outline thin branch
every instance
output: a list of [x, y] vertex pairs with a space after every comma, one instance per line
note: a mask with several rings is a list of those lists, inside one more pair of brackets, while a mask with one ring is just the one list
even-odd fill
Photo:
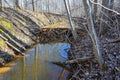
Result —
[[117, 39], [112, 41], [107, 42], [110, 43], [120, 43], [120, 38]]
[[99, 3], [95, 3], [94, 1], [90, 0], [88, 0], [92, 3], [98, 5], [104, 8], [105, 9], [115, 13], [118, 15], [120, 15], [120, 13], [116, 11], [106, 7]]
[[70, 72], [73, 72], [72, 68], [71, 68], [67, 66], [62, 62], [56, 62], [52, 61], [52, 64], [54, 64], [65, 69], [66, 70]]
[[69, 24], [71, 28], [72, 33], [75, 40], [76, 40], [77, 36], [77, 34], [73, 23], [70, 10], [70, 6], [69, 2], [66, 1], [68, 0], [64, 0], [64, 2], [65, 8], [67, 12], [67, 16], [68, 18]]
[[70, 60], [68, 60], [64, 62], [56, 62], [54, 61], [51, 63], [58, 64], [60, 65], [60, 64], [64, 65], [71, 64], [80, 63], [90, 61], [95, 57], [84, 57], [82, 58], [78, 58]]
[[71, 64], [78, 63], [85, 62], [89, 61], [93, 59], [93, 57], [82, 57], [84, 58], [79, 58], [71, 60], [69, 60], [62, 63], [66, 64]]
[[94, 53], [95, 57], [96, 57], [101, 68], [103, 68], [104, 64], [104, 62], [100, 48], [100, 43], [96, 33], [96, 29], [95, 31], [92, 15], [91, 8], [91, 3], [90, 5], [89, 0], [82, 0], [83, 2], [83, 4], [85, 12], [87, 19], [88, 28], [89, 34], [92, 40], [94, 47], [95, 52]]

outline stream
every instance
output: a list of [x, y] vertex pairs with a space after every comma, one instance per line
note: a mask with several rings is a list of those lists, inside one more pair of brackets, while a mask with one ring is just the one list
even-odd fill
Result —
[[[10, 63], [6, 66], [0, 69], [0, 80], [66, 80], [66, 78], [68, 74], [69, 73], [65, 70], [62, 77], [60, 77], [60, 75], [63, 70], [64, 69], [60, 67], [51, 63], [51, 61], [65, 61], [67, 58], [67, 52], [70, 47], [70, 44], [66, 43], [50, 43], [48, 44], [39, 44], [34, 47], [26, 52], [26, 56], [20, 58]], [[4, 72], [1, 72], [2, 71]]]

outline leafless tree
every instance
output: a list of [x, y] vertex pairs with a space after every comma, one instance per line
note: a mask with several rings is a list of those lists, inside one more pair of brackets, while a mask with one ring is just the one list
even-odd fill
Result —
[[50, 10], [49, 5], [49, 0], [47, 0], [47, 5], [46, 3], [47, 8], [47, 12], [51, 11]]
[[17, 9], [21, 9], [20, 5], [19, 0], [14, 0], [14, 8]]
[[102, 69], [103, 67], [104, 62], [101, 52], [100, 47], [99, 43], [100, 45], [100, 43], [95, 30], [92, 16], [91, 5], [89, 1], [90, 0], [83, 0], [83, 2], [85, 13], [86, 14], [88, 27], [85, 29], [88, 29], [88, 32], [92, 40], [94, 46], [94, 50], [95, 52], [94, 53], [96, 57], [96, 59], [97, 59], [99, 64], [101, 67]]
[[33, 11], [35, 11], [35, 7], [34, 0], [32, 0], [32, 7]]
[[[93, 13], [94, 21], [98, 20], [97, 19], [97, 6], [98, 5], [94, 4], [94, 11]], [[99, 0], [94, 0], [95, 3], [99, 2], [97, 1]]]
[[72, 32], [74, 39], [78, 38], [77, 37], [77, 34], [75, 30], [75, 28], [73, 24], [71, 14], [70, 10], [69, 6], [70, 8], [69, 2], [68, 2], [65, 0], [64, 0], [64, 4], [66, 9], [69, 22]]
[[3, 7], [2, 0], [0, 0], [0, 11], [4, 10], [3, 9]]
[[24, 0], [24, 8], [27, 9], [28, 5], [28, 0]]
[[[102, 0], [102, 5], [110, 9], [112, 9], [113, 7], [114, 0]], [[110, 16], [110, 13], [111, 11], [106, 10], [104, 7], [102, 7], [102, 10], [101, 11], [102, 13], [105, 13], [101, 15], [101, 18], [102, 20], [106, 20], [107, 22], [108, 18], [105, 15], [107, 15], [108, 17]], [[104, 28], [107, 27], [105, 26], [106, 24], [102, 21], [100, 22], [100, 28], [99, 28], [99, 36], [103, 34]], [[103, 27], [104, 24], [104, 27]], [[104, 15], [105, 14], [105, 15]]]

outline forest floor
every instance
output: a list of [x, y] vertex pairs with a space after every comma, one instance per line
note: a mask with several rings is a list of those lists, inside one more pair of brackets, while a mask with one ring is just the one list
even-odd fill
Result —
[[[92, 59], [85, 62], [81, 62], [76, 64], [72, 64], [72, 66], [74, 70], [73, 74], [72, 72], [71, 74], [71, 78], [69, 75], [69, 79], [74, 80], [120, 80], [120, 25], [118, 22], [118, 27], [115, 27], [113, 24], [112, 27], [109, 27], [105, 29], [108, 30], [104, 33], [106, 34], [104, 34], [99, 37], [100, 41], [100, 43], [102, 54], [104, 61], [105, 67], [106, 65], [105, 69], [100, 69], [100, 65], [99, 67], [97, 60], [94, 55], [93, 46], [92, 42], [90, 38], [90, 37], [87, 32], [84, 33], [86, 33], [83, 37], [79, 37], [77, 40], [73, 41], [71, 41], [72, 43], [71, 50], [70, 48], [69, 55], [70, 55], [69, 58], [72, 59], [88, 57], [93, 57]], [[118, 16], [118, 19], [120, 23], [120, 16]]]

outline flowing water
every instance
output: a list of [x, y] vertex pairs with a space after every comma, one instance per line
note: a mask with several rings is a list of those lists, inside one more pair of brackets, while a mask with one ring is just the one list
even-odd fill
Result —
[[[0, 80], [57, 80], [61, 78], [61, 80], [65, 80], [66, 76], [67, 78], [68, 72], [66, 71], [64, 71], [64, 73], [62, 77], [60, 77], [61, 72], [63, 72], [63, 69], [60, 67], [51, 63], [51, 61], [62, 61], [66, 60], [67, 56], [67, 51], [70, 47], [71, 46], [67, 43], [53, 43], [49, 44], [39, 44], [35, 46], [35, 47], [31, 49], [26, 52], [26, 56], [18, 59], [13, 62], [9, 63], [11, 64], [5, 67], [0, 69], [0, 75]], [[1, 72], [2, 71], [3, 69], [3, 72]]]

